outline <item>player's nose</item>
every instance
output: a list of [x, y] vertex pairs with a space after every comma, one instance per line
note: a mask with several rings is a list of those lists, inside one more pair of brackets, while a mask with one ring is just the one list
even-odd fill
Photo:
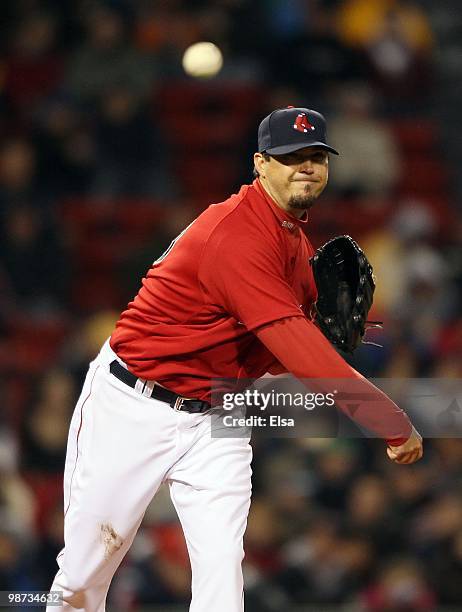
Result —
[[313, 163], [311, 159], [310, 158], [306, 158], [300, 163], [299, 167], [299, 171], [305, 172], [306, 173], [310, 173], [314, 172]]

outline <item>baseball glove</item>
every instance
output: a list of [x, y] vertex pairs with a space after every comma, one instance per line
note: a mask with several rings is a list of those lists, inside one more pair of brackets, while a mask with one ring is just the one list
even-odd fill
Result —
[[381, 322], [375, 321], [367, 321], [367, 316], [372, 305], [375, 286], [372, 267], [360, 247], [350, 236], [345, 235], [334, 238], [318, 249], [310, 260], [319, 297], [313, 307], [312, 318], [329, 341], [344, 352], [352, 353], [363, 341], [366, 330], [371, 327], [381, 327]]

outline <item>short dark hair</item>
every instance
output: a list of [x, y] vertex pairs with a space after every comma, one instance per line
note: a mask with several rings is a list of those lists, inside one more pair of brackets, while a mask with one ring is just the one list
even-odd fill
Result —
[[[254, 165], [253, 173], [253, 177], [254, 179], [259, 177], [260, 176], [259, 173], [255, 167]], [[263, 158], [267, 161], [269, 161], [270, 157], [270, 155], [265, 152], [262, 152]]]

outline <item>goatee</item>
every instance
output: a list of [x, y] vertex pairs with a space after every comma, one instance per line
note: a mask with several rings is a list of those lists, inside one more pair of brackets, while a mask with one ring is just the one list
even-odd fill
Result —
[[303, 195], [301, 196], [293, 196], [289, 199], [288, 204], [289, 208], [300, 210], [308, 210], [313, 206], [317, 199], [318, 198], [311, 195]]

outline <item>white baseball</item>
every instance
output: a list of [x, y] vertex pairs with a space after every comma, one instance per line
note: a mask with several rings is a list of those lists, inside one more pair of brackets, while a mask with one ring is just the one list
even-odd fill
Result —
[[210, 42], [198, 42], [187, 48], [183, 56], [182, 64], [185, 71], [188, 75], [198, 78], [209, 78], [215, 76], [221, 69], [223, 65], [223, 55], [219, 48], [214, 44]]

